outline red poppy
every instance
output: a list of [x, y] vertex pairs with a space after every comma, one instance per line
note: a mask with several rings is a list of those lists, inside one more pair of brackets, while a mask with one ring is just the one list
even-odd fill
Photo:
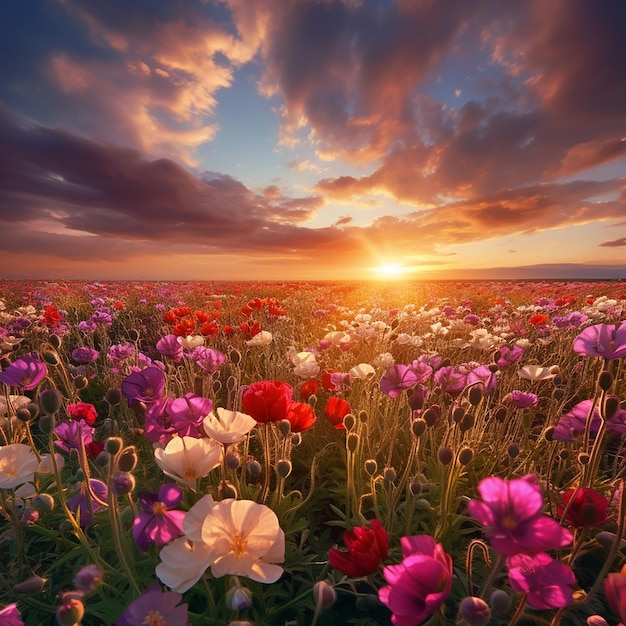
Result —
[[291, 401], [292, 391], [292, 387], [288, 384], [282, 381], [276, 380], [253, 382], [242, 396], [242, 403], [244, 412], [251, 416], [260, 424], [264, 424], [272, 421], [276, 422], [287, 418], [287, 412], [288, 406]]
[[119, 311], [124, 309], [124, 305], [121, 301], [117, 300], [119, 301], [115, 301], [113, 305], [114, 309]]
[[194, 315], [198, 321], [198, 322], [202, 323], [207, 322], [211, 320], [211, 316], [207, 313], [200, 310], [196, 310], [195, 312], [194, 310]]
[[244, 322], [240, 324], [240, 329], [244, 336], [249, 338], [253, 337], [261, 331], [260, 324], [257, 319], [252, 322]]
[[607, 516], [608, 499], [603, 495], [588, 487], [579, 487], [568, 490], [562, 494], [563, 505], [557, 506], [557, 513], [560, 518], [565, 511], [565, 521], [571, 526], [576, 528], [583, 527], [596, 527], [601, 526], [606, 522]]
[[219, 327], [217, 323], [213, 321], [207, 321], [202, 325], [201, 330], [201, 334], [205, 336], [214, 337], [219, 333]]
[[44, 307], [43, 317], [42, 319], [43, 323], [47, 326], [54, 326], [62, 320], [62, 316], [59, 310], [55, 306], [49, 305]]
[[226, 325], [223, 327], [223, 331], [224, 333], [227, 337], [231, 337], [234, 335], [235, 329], [230, 325]]
[[388, 556], [388, 533], [379, 520], [373, 519], [370, 523], [370, 527], [362, 526], [353, 528], [344, 532], [344, 542], [348, 551], [341, 551], [336, 548], [331, 548], [328, 553], [330, 566], [351, 577], [362, 577], [375, 573], [379, 566]]
[[304, 402], [291, 401], [287, 407], [287, 414], [286, 419], [291, 423], [291, 432], [298, 433], [307, 430], [313, 426], [316, 420], [316, 417], [312, 406]]
[[534, 314], [528, 319], [529, 324], [536, 326], [540, 326], [546, 324], [548, 321], [548, 316], [544, 314]]
[[178, 318], [176, 316], [172, 311], [167, 311], [163, 316], [164, 321], [169, 324], [174, 324], [176, 323]]
[[82, 419], [90, 425], [93, 426], [98, 416], [97, 410], [93, 404], [84, 402], [76, 402], [78, 403], [68, 404], [66, 408], [66, 412], [70, 418], [77, 421]]
[[331, 379], [331, 375], [337, 371], [332, 369], [331, 370], [327, 370], [322, 373], [321, 378], [322, 387], [327, 391], [336, 391], [335, 385], [333, 383]]
[[344, 417], [351, 412], [350, 404], [345, 400], [341, 398], [333, 396], [328, 399], [324, 410], [327, 418], [336, 429], [345, 429], [343, 422]]
[[187, 306], [182, 306], [184, 307], [180, 307], [172, 309], [172, 313], [177, 317], [179, 318], [179, 319], [191, 314], [191, 309]]
[[318, 383], [315, 378], [311, 378], [303, 383], [300, 387], [299, 391], [300, 397], [303, 401], [307, 401], [310, 396], [317, 394], [318, 390]]
[[193, 334], [195, 330], [195, 323], [191, 320], [187, 319], [183, 319], [172, 328], [172, 333], [177, 336], [188, 336]]

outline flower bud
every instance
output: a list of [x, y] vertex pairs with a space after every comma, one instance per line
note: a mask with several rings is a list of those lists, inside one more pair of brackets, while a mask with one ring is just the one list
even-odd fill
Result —
[[111, 482], [111, 491], [117, 496], [123, 496], [132, 492], [136, 484], [134, 476], [129, 473], [121, 473], [114, 476]]
[[231, 452], [226, 455], [225, 459], [225, 463], [228, 468], [232, 470], [236, 470], [240, 466], [241, 460], [238, 454]]
[[55, 502], [54, 497], [47, 493], [42, 493], [37, 495], [32, 498], [31, 503], [34, 508], [41, 513], [48, 513], [54, 510], [55, 506]]
[[494, 417], [498, 422], [503, 423], [506, 418], [507, 414], [507, 409], [503, 406], [499, 406], [496, 410], [494, 414]]
[[259, 477], [262, 472], [262, 466], [255, 458], [247, 463], [246, 467], [247, 471], [251, 476], [256, 478]]
[[291, 437], [291, 442], [292, 446], [296, 447], [299, 446], [302, 442], [302, 434], [300, 433], [293, 433]]
[[336, 602], [336, 591], [332, 585], [325, 581], [318, 581], [313, 587], [313, 595], [316, 606], [319, 606], [323, 609], [328, 609]]
[[462, 421], [460, 422], [459, 427], [460, 432], [463, 433], [469, 430], [473, 427], [475, 422], [475, 418], [474, 414], [469, 413], [464, 416]]
[[33, 576], [19, 583], [16, 583], [13, 587], [13, 592], [20, 594], [29, 595], [33, 595], [37, 594], [41, 592], [47, 580], [38, 576]]
[[132, 342], [136, 342], [140, 339], [140, 334], [138, 330], [134, 328], [131, 328], [128, 332], [128, 336], [130, 341]]
[[346, 444], [348, 449], [351, 453], [355, 453], [358, 447], [360, 439], [357, 433], [349, 433], [346, 440]]
[[57, 365], [59, 362], [59, 358], [58, 354], [54, 351], [50, 350], [42, 351], [42, 357], [44, 361], [50, 365]]
[[570, 456], [570, 451], [566, 449], [562, 449], [559, 454], [559, 458], [564, 461], [566, 461]]
[[417, 387], [411, 390], [411, 394], [408, 396], [407, 401], [409, 406], [413, 411], [422, 409], [424, 404], [425, 399], [422, 387]]
[[119, 405], [121, 401], [121, 391], [117, 388], [109, 388], [105, 394], [104, 399], [109, 405], [114, 406]]
[[240, 352], [236, 349], [232, 349], [229, 354], [229, 358], [232, 364], [234, 365], [238, 365], [241, 361], [242, 356]]
[[491, 593], [490, 600], [490, 605], [492, 610], [497, 613], [503, 614], [509, 611], [511, 604], [511, 597], [504, 590], [496, 589]]
[[620, 402], [619, 404], [619, 399], [615, 396], [610, 396], [606, 398], [604, 406], [604, 418], [608, 420], [612, 418], [615, 414], [619, 408]]
[[469, 403], [473, 406], [478, 406], [482, 400], [483, 396], [483, 389], [481, 384], [475, 384], [469, 389], [468, 396]]
[[232, 498], [236, 499], [238, 494], [236, 488], [228, 481], [221, 481], [218, 488], [218, 496], [220, 500], [225, 499]]
[[105, 442], [105, 451], [112, 456], [115, 456], [119, 452], [123, 445], [123, 440], [119, 437], [108, 437]]
[[373, 594], [366, 594], [358, 597], [355, 602], [355, 607], [360, 611], [367, 613], [369, 613], [379, 608], [381, 604], [379, 599], [377, 595]]
[[285, 478], [289, 476], [292, 470], [292, 466], [291, 462], [287, 459], [282, 459], [277, 462], [276, 466], [276, 470], [278, 474], [281, 478]]
[[438, 459], [443, 465], [447, 465], [451, 463], [454, 457], [453, 450], [449, 447], [441, 447], [438, 452]]
[[412, 421], [412, 431], [415, 437], [419, 438], [423, 435], [427, 427], [427, 424], [425, 420], [421, 418], [418, 418]]
[[355, 426], [356, 422], [355, 416], [351, 413], [349, 413], [344, 416], [343, 421], [344, 427], [345, 425], [346, 430], [350, 431]]
[[440, 419], [441, 411], [439, 405], [433, 405], [426, 409], [422, 415], [423, 418], [426, 422], [429, 427], [431, 427]]
[[213, 381], [212, 388], [214, 394], [218, 394], [222, 388], [222, 384], [220, 380], [218, 379], [217, 379]]
[[122, 472], [130, 472], [134, 470], [138, 462], [138, 458], [135, 446], [128, 446], [123, 450], [118, 459], [117, 465], [118, 469]]
[[458, 460], [461, 465], [465, 466], [469, 464], [473, 460], [474, 456], [474, 452], [472, 448], [468, 447], [464, 447], [459, 451], [458, 456]]
[[614, 379], [612, 374], [608, 370], [604, 370], [600, 372], [598, 379], [598, 386], [602, 391], [608, 391], [612, 387]]
[[55, 415], [59, 410], [62, 403], [62, 398], [60, 393], [55, 389], [45, 389], [39, 395], [39, 404], [44, 413], [48, 415]]
[[499, 369], [499, 367], [497, 363], [490, 363], [488, 366], [489, 371], [493, 373], [496, 373]]
[[465, 597], [460, 604], [460, 613], [468, 626], [484, 626], [491, 620], [491, 611], [489, 606], [482, 598], [476, 597]]
[[507, 451], [508, 456], [512, 459], [516, 458], [519, 454], [520, 450], [519, 445], [517, 442], [513, 442], [508, 446]]
[[40, 431], [44, 434], [48, 435], [54, 430], [56, 421], [53, 415], [43, 414], [39, 419], [38, 424]]
[[465, 408], [458, 406], [456, 407], [455, 407], [452, 413], [452, 419], [454, 423], [458, 423], [462, 421], [466, 414]]
[[73, 378], [73, 381], [74, 385], [77, 390], [82, 390], [86, 388], [88, 386], [89, 382], [87, 378], [83, 375], [78, 375]]
[[365, 470], [370, 477], [374, 476], [377, 470], [377, 464], [376, 460], [372, 459], [367, 459], [364, 464]]
[[[617, 539], [617, 535], [615, 533], [608, 531], [599, 531], [595, 536], [595, 540], [603, 546], [607, 548], [612, 548], [615, 543]], [[626, 546], [626, 540], [621, 538], [619, 548], [622, 549]]]
[[110, 456], [107, 452], [103, 450], [103, 451], [99, 453], [95, 460], [96, 465], [103, 468], [108, 466], [110, 458]]
[[57, 350], [61, 347], [62, 341], [61, 337], [59, 335], [55, 334], [51, 334], [48, 339], [49, 343], [52, 345], [55, 350]]
[[409, 490], [412, 496], [417, 496], [421, 493], [422, 489], [422, 483], [418, 480], [414, 480], [409, 483]]
[[93, 593], [103, 582], [103, 568], [98, 564], [91, 564], [81, 568], [75, 575], [73, 583], [76, 589], [86, 595]]
[[554, 431], [555, 433], [555, 427], [553, 426], [549, 426], [549, 427], [545, 429], [544, 434], [546, 441], [553, 441]]
[[25, 422], [29, 422], [32, 418], [31, 414], [27, 408], [26, 407], [22, 407], [16, 410], [16, 416], [20, 421]]
[[56, 612], [57, 623], [61, 626], [76, 626], [80, 623], [84, 615], [84, 606], [82, 602], [77, 596], [77, 592], [65, 592], [61, 597], [61, 603]]
[[289, 420], [287, 419], [283, 419], [278, 422], [278, 428], [282, 436], [285, 438], [289, 437], [291, 433], [291, 424]]
[[397, 474], [394, 468], [392, 467], [386, 467], [383, 473], [384, 480], [388, 481], [388, 482], [392, 483], [396, 480]]
[[602, 617], [598, 615], [592, 615], [587, 618], [587, 625], [590, 626], [609, 626], [608, 622]]
[[237, 585], [233, 585], [228, 591], [226, 595], [226, 603], [229, 609], [233, 611], [240, 611], [247, 610], [252, 604], [252, 594], [250, 590], [244, 587]]
[[563, 398], [564, 394], [564, 393], [563, 389], [557, 388], [552, 392], [552, 396], [555, 400], [559, 401]]
[[35, 419], [39, 414], [39, 407], [36, 403], [32, 402], [29, 402], [25, 407], [29, 412], [31, 416], [31, 419]]
[[369, 415], [367, 411], [363, 409], [359, 411], [358, 416], [359, 421], [363, 424], [367, 423], [369, 419]]
[[589, 464], [591, 458], [589, 454], [584, 452], [582, 452], [578, 454], [578, 461], [580, 464], [584, 466]]

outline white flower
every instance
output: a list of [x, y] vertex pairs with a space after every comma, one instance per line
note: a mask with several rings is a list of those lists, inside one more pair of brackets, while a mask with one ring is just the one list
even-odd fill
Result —
[[[49, 454], [45, 454], [41, 456], [40, 461], [36, 470], [36, 473], [41, 474], [48, 475], [54, 472], [51, 455]], [[55, 453], [55, 458], [57, 467], [60, 471], [63, 468], [65, 461], [64, 457], [60, 453]]]
[[188, 336], [178, 336], [177, 339], [178, 343], [186, 350], [191, 351], [195, 348], [204, 345], [204, 337], [200, 335], [192, 335]]
[[374, 360], [373, 363], [377, 366], [386, 369], [390, 367], [395, 364], [395, 360], [392, 354], [388, 352], [379, 354]]
[[242, 441], [247, 435], [257, 424], [256, 420], [247, 414], [218, 407], [205, 418], [203, 422], [203, 426], [206, 433], [212, 438], [223, 445], [230, 445]]
[[304, 379], [308, 379], [316, 377], [320, 371], [320, 367], [316, 360], [315, 354], [307, 351], [296, 353], [294, 348], [292, 347], [289, 352], [290, 359], [294, 366], [294, 373], [298, 376]]
[[249, 346], [264, 346], [268, 345], [272, 342], [273, 338], [272, 334], [268, 331], [261, 331], [254, 336], [249, 340], [245, 342]]
[[373, 366], [367, 363], [360, 363], [349, 370], [348, 374], [351, 380], [357, 379], [364, 380], [368, 380], [372, 378], [375, 374], [375, 370]]
[[11, 489], [32, 481], [39, 462], [35, 453], [30, 446], [18, 443], [14, 443], [0, 447], [0, 489]]
[[186, 485], [195, 491], [197, 479], [204, 477], [220, 463], [222, 448], [216, 441], [210, 439], [187, 437], [175, 437], [163, 448], [156, 448], [154, 452], [156, 461], [159, 466], [165, 474]]
[[8, 414], [14, 415], [14, 412], [32, 402], [30, 398], [20, 395], [9, 395], [7, 400], [7, 396], [0, 395], [0, 416], [10, 415]]
[[542, 367], [538, 365], [527, 365], [518, 369], [518, 374], [520, 378], [535, 381], [549, 380], [555, 378], [559, 372], [559, 367], [555, 365], [548, 367]]

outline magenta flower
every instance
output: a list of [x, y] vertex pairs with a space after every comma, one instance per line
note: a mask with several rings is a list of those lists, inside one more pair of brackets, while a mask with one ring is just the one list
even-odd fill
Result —
[[155, 366], [151, 366], [137, 372], [133, 372], [122, 381], [122, 391], [129, 401], [130, 406], [139, 402], [152, 403], [159, 399], [163, 396], [165, 389], [165, 379], [163, 371]]
[[172, 402], [172, 398], [165, 397], [158, 400], [149, 405], [144, 416], [144, 435], [151, 443], [160, 443], [164, 448], [171, 439], [176, 434], [176, 430], [173, 425], [169, 412], [169, 408]]
[[418, 626], [443, 604], [450, 593], [452, 585], [453, 564], [450, 556], [444, 552], [441, 544], [437, 544], [428, 534], [401, 538], [403, 561], [399, 564], [385, 567], [383, 572], [388, 585], [380, 588], [378, 593], [380, 601], [388, 607], [392, 613], [392, 623], [396, 626]]
[[483, 479], [477, 488], [484, 501], [473, 499], [468, 504], [468, 512], [485, 527], [485, 533], [494, 549], [506, 556], [521, 554], [531, 555], [548, 550], [567, 546], [572, 540], [572, 534], [555, 520], [542, 512], [543, 500], [540, 487], [534, 475], [528, 475], [520, 479], [514, 479], [507, 481], [495, 476]]
[[0, 610], [0, 623], [4, 626], [24, 626], [24, 622], [22, 621], [20, 612], [17, 607], [17, 603], [12, 603]]
[[418, 376], [415, 370], [406, 365], [396, 364], [387, 368], [380, 381], [380, 388], [382, 392], [393, 398], [397, 397], [403, 391], [416, 385], [418, 381]]
[[611, 573], [607, 575], [604, 581], [604, 593], [609, 604], [615, 613], [621, 621], [621, 624], [626, 623], [626, 565], [617, 573]]
[[522, 409], [537, 405], [538, 401], [538, 398], [536, 394], [529, 392], [525, 392], [517, 390], [514, 390], [505, 396], [504, 401], [509, 403], [519, 409]]
[[73, 350], [71, 354], [72, 358], [75, 363], [83, 365], [95, 361], [99, 356], [99, 351], [85, 347], [80, 347]]
[[186, 512], [172, 509], [181, 503], [183, 496], [183, 490], [175, 484], [165, 484], [160, 487], [158, 494], [152, 493], [144, 493], [140, 495], [140, 500], [143, 510], [134, 521], [133, 530], [133, 538], [141, 550], [146, 551], [151, 543], [158, 545], [164, 545], [183, 534], [183, 522]]
[[55, 428], [54, 433], [60, 438], [55, 441], [56, 446], [68, 453], [72, 449], [80, 450], [82, 446], [87, 446], [93, 442], [93, 436], [95, 429], [82, 419], [77, 421], [73, 420], [61, 423]]
[[47, 366], [39, 359], [39, 355], [34, 351], [18, 359], [0, 373], [0, 381], [10, 386], [16, 387], [22, 390], [33, 390], [47, 376]]
[[574, 351], [580, 354], [601, 356], [606, 360], [616, 359], [626, 355], [626, 320], [619, 325], [601, 324], [589, 326], [582, 331], [574, 341], [573, 346]]
[[482, 383], [484, 394], [487, 395], [497, 387], [497, 379], [494, 373], [490, 370], [488, 366], [483, 364], [469, 363], [468, 366], [472, 367], [467, 376], [467, 384]]
[[161, 355], [170, 358], [177, 363], [181, 361], [183, 357], [183, 347], [178, 341], [177, 335], [169, 334], [163, 337], [157, 342], [156, 347]]
[[425, 362], [414, 360], [410, 366], [412, 371], [416, 374], [417, 378], [417, 383], [422, 384], [426, 384], [432, 375], [433, 371], [433, 367]]
[[454, 398], [458, 397], [466, 387], [468, 383], [467, 377], [468, 373], [466, 369], [462, 367], [448, 366], [444, 366], [436, 371], [434, 377], [434, 382], [445, 392]]
[[[92, 525], [94, 521], [93, 514], [103, 508], [103, 502], [107, 502], [108, 490], [105, 483], [97, 479], [90, 478], [88, 489], [84, 481], [78, 484], [78, 493], [66, 501], [69, 508], [73, 513], [80, 513], [80, 526], [85, 527]], [[92, 496], [92, 492], [95, 497]]]
[[[560, 441], [573, 441], [583, 433], [593, 404], [593, 400], [586, 400], [578, 403], [559, 419], [553, 434], [553, 439]], [[606, 422], [607, 431], [621, 435], [626, 433], [626, 410], [619, 408], [615, 412]], [[590, 432], [591, 435], [595, 435], [598, 431], [601, 424], [601, 418], [599, 410], [595, 405], [591, 419]]]
[[200, 368], [209, 373], [214, 373], [223, 365], [226, 359], [224, 354], [216, 350], [202, 346], [197, 346], [192, 352], [187, 355], [188, 358], [196, 363]]
[[188, 624], [188, 604], [179, 604], [182, 599], [182, 594], [171, 591], [162, 592], [159, 583], [154, 583], [138, 598], [131, 603], [117, 622], [117, 626], [144, 626], [148, 624], [163, 626], [182, 626]]
[[576, 584], [576, 579], [574, 573], [568, 566], [552, 559], [545, 551], [532, 556], [520, 554], [507, 558], [507, 564], [510, 584], [513, 590], [519, 593], [526, 593], [528, 605], [535, 609], [548, 609], [565, 607], [573, 603], [572, 586]]
[[180, 436], [189, 436], [197, 438], [201, 438], [206, 436], [203, 427], [203, 419], [213, 410], [213, 404], [212, 400], [197, 395], [193, 393], [187, 393], [184, 397], [174, 399], [169, 406], [168, 411], [173, 426]]
[[520, 346], [514, 345], [513, 347], [503, 346], [497, 351], [496, 356], [497, 354], [496, 364], [501, 368], [505, 368], [514, 364], [520, 360], [524, 353], [524, 350]]

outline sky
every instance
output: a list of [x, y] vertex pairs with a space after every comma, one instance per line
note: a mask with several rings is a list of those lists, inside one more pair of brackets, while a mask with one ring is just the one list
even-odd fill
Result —
[[499, 268], [500, 276], [609, 277], [626, 276], [626, 1], [617, 0], [100, 0], [6, 0], [0, 4], [0, 278], [187, 280], [323, 280], [493, 276], [488, 268]]

